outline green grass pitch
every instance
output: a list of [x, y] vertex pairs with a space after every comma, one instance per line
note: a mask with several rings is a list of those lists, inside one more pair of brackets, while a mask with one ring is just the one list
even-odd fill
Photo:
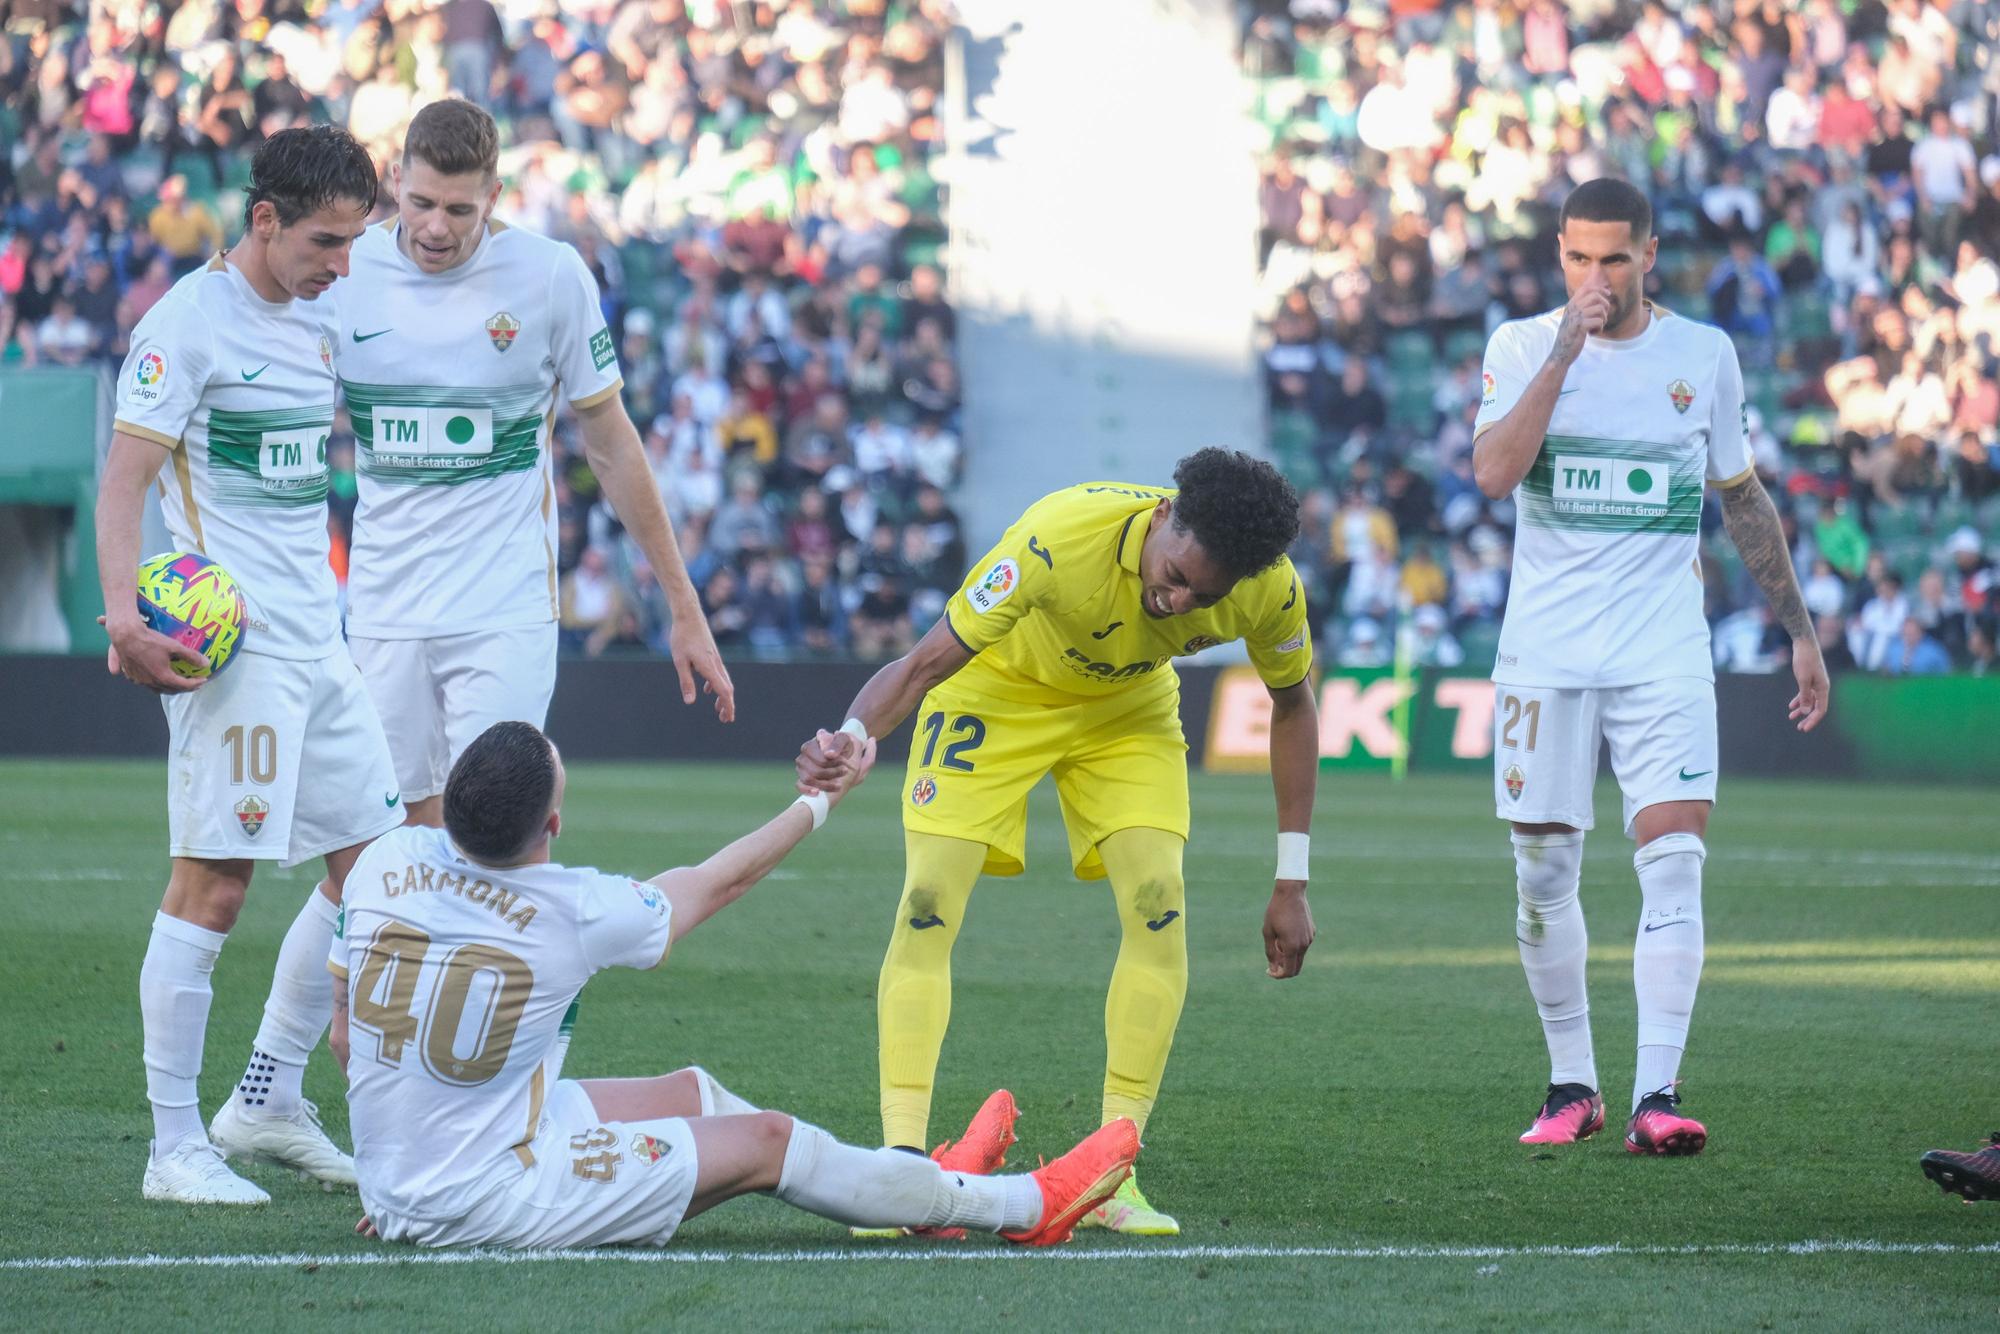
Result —
[[[1511, 864], [1481, 779], [1325, 776], [1320, 787], [1313, 894], [1320, 937], [1301, 980], [1266, 980], [1258, 932], [1270, 875], [1272, 808], [1264, 779], [1197, 776], [1189, 872], [1193, 986], [1141, 1170], [1149, 1194], [1184, 1223], [1179, 1247], [1090, 1233], [1052, 1254], [1023, 1255], [993, 1242], [865, 1244], [765, 1199], [734, 1204], [688, 1225], [666, 1256], [435, 1264], [351, 1235], [358, 1203], [255, 1168], [275, 1202], [249, 1212], [146, 1205], [138, 1194], [147, 1135], [135, 981], [165, 868], [162, 770], [157, 764], [0, 765], [0, 966], [7, 1022], [0, 1029], [0, 1327], [279, 1328], [339, 1324], [430, 1328], [651, 1327], [901, 1329], [1005, 1325], [1093, 1328], [1970, 1327], [2000, 1323], [2000, 1206], [1963, 1207], [1922, 1180], [1915, 1158], [1927, 1146], [1969, 1147], [2000, 1123], [1993, 1022], [2000, 989], [2000, 882], [1991, 791], [1729, 782], [1714, 821], [1707, 875], [1708, 957], [1684, 1092], [1713, 1137], [1699, 1160], [1633, 1160], [1616, 1133], [1631, 1075], [1630, 947], [1638, 895], [1608, 787], [1584, 861], [1596, 1022], [1612, 1129], [1578, 1148], [1535, 1151], [1515, 1142], [1540, 1097], [1546, 1058], [1514, 952]], [[860, 1143], [876, 1137], [873, 988], [900, 877], [896, 774], [883, 773], [767, 884], [683, 944], [661, 974], [605, 973], [586, 991], [569, 1074], [642, 1074], [698, 1062], [755, 1102], [799, 1113]], [[1102, 1055], [1101, 1011], [1117, 928], [1103, 888], [1072, 881], [1047, 786], [1036, 794], [1029, 875], [982, 886], [962, 937], [933, 1134], [942, 1139], [993, 1086], [1012, 1087], [1025, 1111], [1017, 1158], [1059, 1151], [1095, 1123]], [[777, 767], [578, 766], [567, 805], [563, 857], [641, 875], [693, 858], [788, 799]], [[280, 938], [312, 876], [264, 873], [218, 967], [202, 1103], [211, 1114], [242, 1068]], [[287, 1257], [246, 1265], [25, 1268], [22, 1260], [150, 1255]], [[306, 1082], [337, 1139], [347, 1132], [337, 1072], [322, 1053]], [[1813, 1243], [1882, 1243], [1882, 1249], [1809, 1250]]]

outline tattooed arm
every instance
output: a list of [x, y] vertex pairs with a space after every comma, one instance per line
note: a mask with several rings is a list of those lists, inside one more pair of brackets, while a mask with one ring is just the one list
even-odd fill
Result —
[[1799, 691], [1790, 704], [1790, 716], [1802, 731], [1810, 731], [1823, 718], [1830, 704], [1830, 684], [1811, 618], [1804, 602], [1777, 511], [1754, 472], [1741, 483], [1720, 491], [1724, 526], [1773, 611], [1774, 617], [1793, 641], [1792, 664]]

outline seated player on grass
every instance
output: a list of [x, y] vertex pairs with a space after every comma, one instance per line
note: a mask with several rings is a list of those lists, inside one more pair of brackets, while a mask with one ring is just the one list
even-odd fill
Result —
[[753, 887], [814, 829], [873, 764], [872, 744], [845, 773], [702, 863], [638, 881], [550, 862], [549, 843], [560, 831], [565, 772], [556, 749], [534, 725], [503, 721], [478, 736], [452, 767], [443, 796], [444, 829], [406, 825], [377, 840], [350, 872], [342, 933], [333, 944], [335, 1050], [346, 1069], [364, 1232], [420, 1244], [543, 1247], [666, 1243], [682, 1221], [738, 1195], [759, 1191], [848, 1226], [981, 1229], [1027, 1245], [1059, 1242], [1127, 1177], [1140, 1144], [1132, 1121], [1115, 1121], [1032, 1175], [987, 1176], [1012, 1138], [1011, 1099], [998, 1094], [949, 1161], [848, 1146], [802, 1120], [749, 1105], [696, 1067], [653, 1078], [549, 1081], [547, 1074], [563, 1012], [591, 974], [608, 967], [656, 968], [681, 936]]

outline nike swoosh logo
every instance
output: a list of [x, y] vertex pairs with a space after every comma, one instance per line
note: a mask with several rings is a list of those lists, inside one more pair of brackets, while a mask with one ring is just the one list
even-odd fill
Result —
[[1170, 924], [1180, 916], [1179, 910], [1168, 910], [1157, 920], [1147, 920], [1146, 925], [1149, 930], [1157, 932]]
[[395, 793], [384, 795], [385, 807], [392, 808], [396, 805], [400, 797], [400, 791]]
[[1715, 771], [1702, 771], [1690, 774], [1683, 767], [1679, 772], [1679, 780], [1685, 782], [1690, 782], [1713, 773]]
[[1091, 632], [1093, 639], [1102, 640], [1117, 629], [1123, 624], [1122, 620], [1114, 622], [1101, 631]]
[[381, 336], [394, 330], [390, 328], [372, 333], [364, 334], [357, 330], [352, 333], [352, 341], [359, 344]]
[[925, 918], [909, 918], [909, 925], [916, 930], [923, 930], [944, 925], [944, 920], [934, 913]]
[[254, 381], [266, 370], [269, 368], [270, 363], [266, 363], [255, 371], [244, 371], [240, 372], [242, 379], [246, 382]]
[[1678, 919], [1678, 920], [1657, 924], [1644, 926], [1643, 931], [1647, 933], [1670, 927], [1690, 924], [1690, 919]]

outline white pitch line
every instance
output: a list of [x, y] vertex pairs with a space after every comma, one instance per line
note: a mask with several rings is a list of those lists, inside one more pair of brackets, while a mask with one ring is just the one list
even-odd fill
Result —
[[1101, 1262], [1106, 1261], [1315, 1259], [1322, 1260], [1577, 1259], [1759, 1256], [1794, 1257], [1846, 1254], [1917, 1256], [2000, 1254], [2000, 1243], [1912, 1243], [1835, 1239], [1792, 1242], [1665, 1246], [1379, 1246], [1375, 1247], [1179, 1246], [1174, 1247], [939, 1250], [871, 1249], [866, 1248], [736, 1252], [711, 1250], [608, 1249], [377, 1251], [317, 1255], [303, 1252], [253, 1254], [30, 1257], [0, 1260], [0, 1272], [194, 1268], [283, 1268], [584, 1262], [718, 1264], [1001, 1262]]

